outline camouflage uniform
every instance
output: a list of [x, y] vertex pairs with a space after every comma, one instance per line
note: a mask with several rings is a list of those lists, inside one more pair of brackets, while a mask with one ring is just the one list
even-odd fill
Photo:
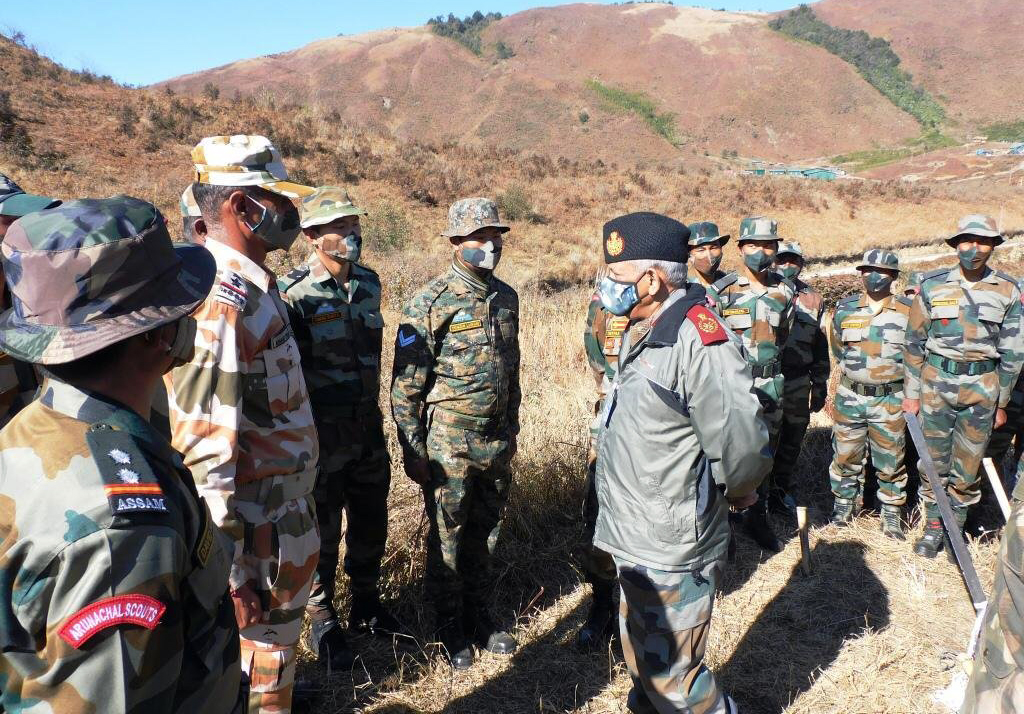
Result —
[[[49, 711], [71, 714], [142, 712], [241, 712], [238, 631], [227, 586], [231, 546], [215, 526], [180, 457], [135, 411], [104, 396], [49, 378], [43, 394], [0, 431], [0, 673], [0, 712]], [[0, 344], [23, 360], [54, 366], [88, 356], [112, 344], [182, 318], [201, 298], [213, 279], [213, 259], [199, 247], [173, 249], [162, 217], [154, 207], [135, 198], [73, 201], [54, 211], [15, 223], [3, 244], [4, 259], [21, 267], [10, 277], [16, 308], [0, 317]]]
[[[793, 323], [782, 356], [784, 387], [781, 431], [771, 478], [777, 488], [785, 492], [790, 490], [792, 474], [800, 454], [801, 447], [810, 419], [810, 406], [812, 395], [822, 406], [825, 400], [830, 369], [828, 340], [826, 333], [826, 311], [822, 295], [797, 277], [791, 281], [796, 290]], [[800, 246], [797, 242], [781, 243], [777, 256], [787, 253], [804, 258]]]
[[347, 517], [345, 566], [353, 596], [376, 596], [387, 536], [390, 465], [383, 429], [383, 418], [378, 404], [381, 348], [384, 322], [380, 311], [381, 285], [377, 273], [361, 265], [351, 264], [347, 290], [339, 285], [314, 252], [303, 266], [278, 283], [290, 312], [321, 445], [320, 472], [314, 494], [321, 533], [320, 559], [307, 609], [315, 620], [334, 617], [335, 585], [342, 528], [342, 509]]
[[1024, 711], [1024, 612], [1024, 482], [1019, 481], [1013, 495], [1011, 513], [1004, 530], [997, 563], [993, 590], [989, 599], [983, 640], [976, 656], [961, 714], [1013, 714]]
[[[883, 504], [900, 507], [905, 503], [907, 477], [904, 462], [905, 440], [905, 422], [902, 409], [903, 389], [903, 352], [912, 301], [904, 296], [891, 295], [881, 303], [876, 313], [863, 293], [848, 297], [837, 304], [832, 318], [830, 338], [832, 354], [840, 369], [841, 379], [834, 398], [833, 459], [829, 470], [833, 495], [838, 503], [853, 505], [862, 496], [865, 458], [869, 449], [871, 461], [878, 474], [879, 488], [878, 498]], [[895, 255], [887, 251], [873, 250], [866, 253], [862, 264], [898, 271], [898, 262]]]
[[[320, 548], [312, 493], [316, 480], [319, 446], [300, 359], [286, 310], [270, 271], [210, 235], [205, 245], [215, 258], [217, 274], [212, 291], [193, 314], [199, 325], [193, 361], [172, 371], [166, 377], [173, 445], [182, 453], [220, 528], [234, 540], [230, 587], [250, 586], [262, 602], [263, 621], [241, 630], [242, 667], [251, 677], [253, 711], [289, 711], [302, 618]], [[264, 138], [237, 136], [205, 139], [193, 150], [199, 182], [228, 182], [222, 185], [255, 185], [294, 196], [305, 189], [289, 182], [275, 150]]]
[[[488, 591], [490, 557], [497, 539], [510, 481], [509, 464], [519, 426], [520, 388], [519, 384], [518, 295], [512, 288], [492, 275], [483, 280], [456, 259], [449, 270], [420, 289], [406, 305], [397, 335], [391, 395], [392, 409], [405, 461], [429, 459], [431, 480], [424, 490], [429, 526], [426, 577], [427, 589], [442, 620], [456, 614], [464, 598], [478, 604]], [[478, 198], [456, 202], [449, 215], [450, 229], [446, 235], [467, 235], [487, 225], [500, 226], [493, 203]]]
[[730, 238], [729, 234], [720, 235], [718, 227], [714, 222], [704, 221], [689, 225], [690, 237], [688, 241], [691, 251], [690, 269], [688, 273], [688, 281], [698, 283], [708, 292], [713, 283], [725, 277], [727, 273], [717, 268], [707, 277], [697, 269], [692, 258], [692, 249], [701, 246], [716, 243], [723, 247]]
[[[1012, 446], [1016, 443], [1015, 447], [1019, 457], [1024, 437], [1024, 423], [1022, 419], [1024, 415], [1024, 372], [1016, 382], [1012, 391], [1010, 399], [1005, 408], [1007, 416], [1006, 423], [1001, 427], [993, 431], [986, 450], [985, 456], [992, 459], [998, 470], [1002, 473], [1002, 462]], [[1024, 280], [1018, 280], [1019, 290], [1024, 284]]]

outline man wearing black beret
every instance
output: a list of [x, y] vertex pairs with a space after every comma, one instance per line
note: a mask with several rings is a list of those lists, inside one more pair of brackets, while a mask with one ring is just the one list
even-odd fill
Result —
[[612, 220], [604, 226], [604, 250], [608, 273], [599, 286], [600, 301], [611, 313], [628, 317], [631, 324], [622, 344], [614, 383], [604, 402], [597, 445], [596, 487], [599, 506], [594, 545], [613, 557], [620, 585], [620, 633], [624, 657], [634, 682], [627, 704], [632, 712], [698, 712], [733, 714], [736, 705], [718, 689], [713, 675], [703, 664], [715, 589], [729, 544], [728, 507], [744, 508], [756, 500], [756, 488], [771, 467], [768, 432], [740, 343], [707, 307], [704, 287], [686, 282], [689, 229], [678, 221], [653, 213], [633, 213]]

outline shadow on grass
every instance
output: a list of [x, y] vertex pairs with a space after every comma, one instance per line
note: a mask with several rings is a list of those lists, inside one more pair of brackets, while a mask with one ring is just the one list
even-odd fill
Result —
[[715, 673], [720, 687], [734, 697], [744, 714], [779, 714], [798, 696], [812, 686], [818, 673], [828, 669], [837, 657], [845, 641], [866, 631], [883, 629], [889, 622], [889, 599], [886, 589], [865, 562], [865, 546], [857, 541], [819, 542], [812, 551], [813, 575], [804, 577], [797, 564], [780, 593], [768, 604], [737, 646], [732, 657]]

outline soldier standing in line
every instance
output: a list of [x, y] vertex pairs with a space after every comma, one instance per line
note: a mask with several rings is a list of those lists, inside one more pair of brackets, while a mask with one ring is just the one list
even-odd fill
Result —
[[406, 633], [396, 619], [384, 609], [379, 599], [378, 582], [387, 539], [390, 466], [379, 403], [380, 364], [384, 323], [381, 311], [381, 282], [376, 272], [358, 262], [362, 254], [361, 216], [366, 215], [341, 187], [324, 186], [300, 203], [301, 225], [312, 252], [306, 262], [278, 283], [281, 294], [288, 306], [321, 445], [320, 470], [314, 495], [321, 535], [319, 563], [306, 609], [311, 618], [313, 647], [321, 662], [333, 669], [347, 669], [352, 665], [353, 654], [343, 635], [334, 602], [344, 511], [346, 552], [343, 568], [349, 577], [352, 600], [349, 622], [350, 631], [388, 636]]
[[729, 234], [720, 235], [718, 227], [715, 223], [708, 221], [701, 221], [688, 226], [690, 236], [688, 243], [690, 250], [690, 263], [693, 269], [689, 276], [690, 281], [698, 283], [708, 291], [713, 283], [721, 279], [727, 275], [719, 269], [722, 259], [724, 246], [730, 238]]
[[[709, 292], [711, 301], [728, 326], [742, 341], [753, 374], [755, 391], [761, 401], [769, 431], [771, 454], [775, 456], [782, 423], [782, 402], [784, 391], [782, 355], [794, 318], [795, 291], [791, 284], [774, 273], [774, 260], [780, 240], [776, 221], [763, 217], [744, 218], [741, 224], [738, 245], [743, 261], [740, 271], [730, 273], [713, 284]], [[765, 550], [778, 553], [783, 548], [767, 521], [767, 498], [774, 488], [767, 478], [758, 489], [760, 499], [743, 513], [744, 530]], [[773, 497], [785, 500], [785, 494], [777, 494]]]
[[152, 395], [164, 372], [190, 358], [196, 329], [188, 313], [203, 300], [216, 274], [213, 258], [200, 246], [172, 246], [163, 218], [153, 205], [124, 195], [104, 200], [84, 199], [23, 218], [13, 224], [3, 243], [3, 259], [21, 269], [8, 275], [14, 306], [0, 317], [0, 345], [18, 358], [41, 366], [49, 374], [43, 393], [0, 432], [0, 711], [42, 710], [70, 714], [147, 712], [224, 714], [244, 711], [245, 694], [241, 691], [238, 634], [227, 583], [231, 543], [217, 528], [180, 455], [146, 423]]
[[826, 330], [826, 309], [821, 294], [798, 278], [805, 264], [800, 243], [793, 241], [782, 242], [776, 255], [777, 273], [796, 288], [794, 319], [782, 356], [784, 381], [783, 418], [771, 479], [775, 487], [769, 497], [768, 508], [795, 518], [796, 504], [790, 494], [792, 478], [812, 413], [822, 409], [826, 401], [830, 369], [828, 340]]
[[204, 138], [192, 151], [197, 176], [193, 190], [207, 228], [206, 248], [213, 254], [218, 270], [213, 289], [193, 315], [199, 323], [194, 357], [166, 377], [173, 444], [183, 455], [211, 509], [215, 521], [235, 542], [229, 581], [241, 635], [242, 669], [251, 676], [251, 710], [261, 712], [291, 712], [296, 652], [304, 610], [319, 554], [319, 537], [312, 493], [316, 480], [319, 446], [309, 399], [285, 305], [278, 294], [274, 275], [264, 264], [268, 250], [286, 250], [300, 232], [298, 212], [291, 200], [310, 194], [313, 189], [290, 182], [276, 149], [265, 137], [239, 135]]
[[[931, 271], [923, 276], [920, 294], [915, 298], [908, 325], [905, 358], [905, 411], [921, 415], [921, 426], [934, 462], [952, 503], [960, 527], [965, 523], [969, 506], [980, 500], [979, 466], [993, 428], [998, 429], [1006, 422], [1006, 408], [1024, 360], [1024, 339], [1021, 334], [1021, 294], [1014, 278], [986, 267], [994, 247], [1004, 241], [991, 218], [972, 214], [960, 220], [957, 233], [946, 241], [957, 250], [959, 266]], [[926, 521], [924, 536], [915, 543], [914, 552], [932, 559], [943, 547], [943, 526], [927, 480], [922, 479], [920, 496], [925, 505]]]
[[502, 252], [502, 235], [510, 229], [499, 220], [495, 202], [480, 197], [460, 200], [450, 207], [448, 227], [444, 234], [455, 249], [450, 269], [421, 288], [406, 305], [397, 335], [391, 398], [406, 475], [423, 486], [429, 525], [427, 545], [426, 584], [437, 614], [439, 635], [454, 669], [466, 669], [474, 663], [473, 642], [494, 653], [511, 654], [517, 647], [516, 641], [492, 622], [487, 606], [490, 558], [497, 540], [510, 482], [509, 463], [516, 450], [520, 407], [518, 322], [520, 304], [515, 290], [492, 275]]
[[857, 269], [861, 274], [865, 291], [839, 301], [831, 322], [830, 340], [832, 353], [841, 371], [841, 381], [835, 396], [835, 422], [833, 428], [833, 459], [830, 469], [831, 488], [835, 499], [831, 523], [841, 526], [849, 524], [863, 498], [864, 462], [868, 451], [879, 482], [878, 497], [882, 504], [882, 532], [893, 539], [904, 540], [900, 511], [906, 500], [906, 470], [904, 465], [905, 423], [902, 407], [904, 377], [903, 372], [903, 353], [912, 300], [892, 293], [892, 285], [899, 275], [898, 257], [890, 251], [877, 249], [867, 251]]

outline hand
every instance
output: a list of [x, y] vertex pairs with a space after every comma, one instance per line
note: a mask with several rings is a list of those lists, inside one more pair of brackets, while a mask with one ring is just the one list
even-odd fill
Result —
[[754, 491], [744, 496], [733, 499], [728, 499], [731, 509], [735, 511], [740, 511], [754, 505], [758, 500], [758, 495], [756, 491]]
[[818, 390], [817, 389], [812, 391], [810, 396], [809, 411], [813, 413], [821, 410], [825, 405], [827, 398], [827, 393], [824, 389]]
[[994, 423], [993, 429], [998, 429], [1005, 425], [1007, 418], [1007, 414], [1005, 408], [997, 408], [995, 412]]
[[404, 460], [404, 469], [407, 477], [423, 487], [428, 484], [430, 480], [429, 460], [415, 457], [409, 457]]
[[256, 594], [248, 585], [244, 585], [231, 592], [236, 620], [240, 630], [260, 622], [263, 617], [262, 607]]
[[902, 401], [902, 410], [907, 413], [917, 415], [920, 408], [920, 399], [912, 399], [904, 398]]

